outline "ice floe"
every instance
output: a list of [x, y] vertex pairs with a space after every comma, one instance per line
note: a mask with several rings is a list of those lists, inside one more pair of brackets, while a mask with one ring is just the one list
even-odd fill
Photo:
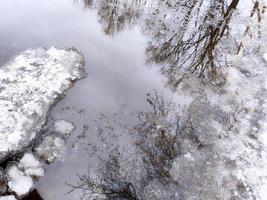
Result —
[[[82, 55], [75, 49], [58, 49], [53, 47], [48, 49], [42, 48], [27, 50], [16, 57], [0, 69], [0, 156], [0, 161], [5, 159], [9, 155], [18, 151], [30, 145], [34, 139], [40, 135], [40, 131], [45, 123], [50, 110], [55, 103], [59, 100], [70, 87], [72, 87], [75, 81], [84, 77], [84, 60]], [[69, 127], [65, 128], [67, 132], [72, 127], [68, 126]]]

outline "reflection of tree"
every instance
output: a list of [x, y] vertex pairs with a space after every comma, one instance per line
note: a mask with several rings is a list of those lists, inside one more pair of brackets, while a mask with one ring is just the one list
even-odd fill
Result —
[[[234, 199], [238, 196], [242, 197], [248, 194], [243, 181], [234, 176], [235, 170], [235, 160], [220, 153], [223, 148], [229, 149], [225, 142], [220, 143], [221, 137], [214, 136], [214, 129], [209, 130], [206, 124], [220, 115], [224, 115], [220, 110], [212, 111], [215, 107], [198, 100], [190, 105], [190, 111], [185, 115], [181, 116], [176, 109], [176, 105], [171, 101], [164, 100], [156, 91], [155, 94], [148, 94], [147, 101], [150, 106], [149, 110], [143, 111], [133, 116], [138, 118], [135, 126], [124, 129], [134, 134], [133, 143], [128, 143], [125, 148], [119, 149], [112, 154], [99, 171], [101, 173], [94, 176], [89, 173], [78, 177], [78, 184], [70, 185], [72, 191], [77, 190], [81, 190], [83, 199], [136, 200], [148, 200], [152, 199], [159, 200], [164, 199], [168, 200], [205, 199]], [[210, 112], [216, 113], [216, 116], [206, 116]], [[203, 113], [208, 120], [202, 120]], [[111, 129], [111, 132], [117, 133], [116, 129]], [[221, 176], [221, 170], [225, 173]], [[203, 121], [205, 125], [201, 125]]]
[[[174, 85], [177, 84], [178, 77], [184, 73], [184, 70], [188, 70], [196, 74], [204, 80], [218, 80], [221, 74], [219, 68], [221, 64], [222, 54], [222, 50], [228, 50], [233, 49], [234, 40], [230, 33], [233, 14], [241, 0], [183, 0], [179, 1], [171, 0], [156, 0], [151, 2], [146, 0], [103, 0], [91, 2], [94, 0], [84, 0], [85, 6], [97, 8], [101, 23], [106, 34], [111, 35], [122, 30], [125, 26], [140, 23], [144, 32], [148, 37], [149, 42], [146, 51], [148, 61], [162, 65], [162, 71], [167, 75]], [[259, 10], [255, 3], [252, 14]], [[224, 43], [228, 40], [227, 44]], [[258, 15], [260, 21], [260, 16]]]
[[118, 159], [118, 155], [111, 155], [109, 159], [105, 164], [104, 168], [102, 172], [102, 177], [99, 179], [95, 179], [90, 176], [90, 173], [82, 176], [78, 175], [79, 179], [77, 185], [67, 184], [72, 189], [68, 192], [70, 193], [76, 190], [80, 190], [82, 193], [81, 200], [86, 199], [96, 199], [119, 200], [136, 200], [143, 199], [137, 197], [134, 185], [130, 182], [125, 181], [120, 175], [120, 171], [119, 171], [121, 167], [120, 163]]
[[[172, 168], [175, 159], [183, 155], [183, 150], [182, 143], [185, 138], [189, 138], [199, 147], [198, 137], [195, 133], [194, 128], [190, 126], [187, 119], [183, 120], [178, 114], [173, 103], [165, 100], [155, 91], [155, 94], [147, 94], [147, 101], [151, 108], [150, 110], [138, 113], [137, 116], [138, 120], [136, 126], [128, 130], [136, 133], [136, 141], [132, 144], [134, 150], [128, 149], [124, 149], [122, 153], [118, 151], [113, 152], [104, 164], [103, 168], [99, 171], [101, 174], [95, 178], [89, 173], [84, 175], [79, 175], [77, 184], [68, 184], [71, 192], [78, 190], [82, 192], [82, 199], [128, 200], [163, 199], [182, 199], [182, 194], [177, 198], [180, 185], [179, 181], [174, 180], [170, 172]], [[150, 186], [157, 184], [156, 189]], [[148, 195], [153, 194], [153, 199]]]
[[84, 2], [84, 7], [87, 8], [91, 8], [93, 4], [93, 1], [95, 0], [83, 0]]
[[[217, 61], [218, 53], [217, 48], [222, 37], [226, 35], [226, 31], [234, 9], [236, 9], [239, 0], [233, 0], [229, 6], [226, 6], [224, 1], [212, 0], [207, 7], [204, 15], [197, 12], [201, 10], [203, 1], [194, 0], [196, 1], [190, 1], [191, 4], [184, 6], [183, 5], [185, 14], [176, 27], [176, 31], [171, 34], [165, 35], [159, 37], [156, 34], [154, 40], [158, 40], [164, 37], [163, 43], [159, 45], [156, 43], [151, 43], [147, 49], [147, 53], [149, 56], [150, 61], [163, 64], [165, 65], [164, 72], [171, 76], [177, 73], [178, 69], [182, 68], [187, 69], [198, 74], [200, 77], [209, 78], [215, 78], [218, 74], [217, 67], [220, 63]], [[173, 19], [173, 23], [180, 20], [178, 19]]]
[[167, 102], [155, 92], [155, 95], [147, 94], [147, 101], [152, 108], [152, 112], [143, 112], [139, 113], [138, 118], [140, 122], [135, 128], [137, 132], [139, 137], [136, 143], [136, 146], [144, 156], [143, 155], [143, 160], [147, 173], [150, 178], [155, 178], [164, 184], [171, 183], [179, 185], [179, 183], [173, 180], [170, 174], [170, 170], [175, 159], [183, 155], [184, 151], [182, 142], [183, 143], [185, 139], [189, 139], [199, 148], [203, 147], [194, 128], [191, 120], [188, 116], [184, 119], [176, 112], [175, 105], [171, 102]]
[[100, 21], [103, 27], [104, 31], [107, 35], [112, 35], [122, 30], [123, 30], [126, 25], [132, 25], [137, 19], [139, 15], [138, 8], [137, 10], [137, 5], [138, 5], [136, 1], [131, 1], [109, 0], [100, 0], [96, 2], [92, 0], [84, 0], [84, 4], [85, 8], [96, 8], [100, 17]]

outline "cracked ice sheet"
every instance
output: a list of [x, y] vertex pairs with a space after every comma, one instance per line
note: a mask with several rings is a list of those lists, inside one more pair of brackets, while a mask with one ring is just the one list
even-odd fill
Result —
[[84, 63], [83, 56], [74, 49], [57, 49], [53, 47], [49, 49], [41, 48], [28, 50], [22, 53], [0, 69], [0, 155], [0, 161], [10, 154], [17, 151], [29, 145], [33, 139], [37, 137], [46, 120], [47, 115], [52, 107], [73, 84], [75, 80], [80, 79], [85, 76], [84, 69]]

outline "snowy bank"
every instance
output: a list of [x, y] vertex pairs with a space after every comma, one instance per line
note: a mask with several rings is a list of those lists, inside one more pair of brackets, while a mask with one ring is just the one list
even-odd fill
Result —
[[72, 87], [74, 82], [79, 79], [83, 78], [85, 74], [84, 69], [84, 60], [82, 55], [75, 49], [58, 49], [53, 47], [49, 49], [41, 48], [28, 50], [22, 53], [0, 69], [0, 156], [0, 161], [28, 146], [39, 136], [42, 128], [46, 121], [47, 115], [52, 107], [64, 94], [68, 89]]

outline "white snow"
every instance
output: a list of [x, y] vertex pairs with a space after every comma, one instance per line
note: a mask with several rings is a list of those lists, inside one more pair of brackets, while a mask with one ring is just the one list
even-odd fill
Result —
[[43, 176], [45, 171], [43, 167], [42, 168], [42, 163], [38, 160], [36, 159], [32, 153], [25, 153], [23, 157], [21, 159], [18, 166], [23, 170], [26, 175], [39, 177]]
[[55, 132], [59, 133], [66, 136], [72, 133], [74, 129], [74, 125], [70, 122], [65, 120], [56, 120], [54, 123], [55, 128]]
[[191, 153], [187, 153], [183, 156], [186, 158], [190, 160], [194, 160], [194, 159]]
[[26, 175], [21, 171], [19, 170], [18, 166], [14, 165], [12, 165], [7, 168], [8, 184], [9, 189], [14, 192], [19, 196], [27, 195], [26, 194], [30, 191], [33, 186], [34, 183], [32, 178], [31, 177]]
[[1, 195], [0, 200], [16, 200], [15, 196], [11, 195], [7, 196], [2, 196]]
[[40, 167], [41, 165], [40, 161], [35, 158], [32, 153], [25, 153], [23, 157], [21, 159], [19, 165], [19, 167], [21, 167], [25, 169], [28, 168]]
[[15, 192], [17, 196], [21, 197], [28, 194], [32, 188], [33, 187], [35, 178], [40, 177], [44, 175], [44, 168], [42, 167], [42, 163], [38, 160], [36, 159], [32, 153], [25, 153], [21, 159], [20, 158], [19, 163], [15, 162], [12, 162], [8, 163], [8, 165], [6, 169], [6, 173], [8, 181], [8, 186], [11, 191]]
[[75, 50], [69, 49], [57, 49], [53, 47], [47, 50], [43, 48], [27, 50], [6, 65], [0, 69], [0, 155], [0, 160], [6, 157], [10, 151], [17, 151], [26, 146], [36, 137], [44, 124], [49, 111], [51, 108], [64, 93], [72, 86], [74, 81], [83, 77], [84, 75], [84, 66], [83, 56]]

